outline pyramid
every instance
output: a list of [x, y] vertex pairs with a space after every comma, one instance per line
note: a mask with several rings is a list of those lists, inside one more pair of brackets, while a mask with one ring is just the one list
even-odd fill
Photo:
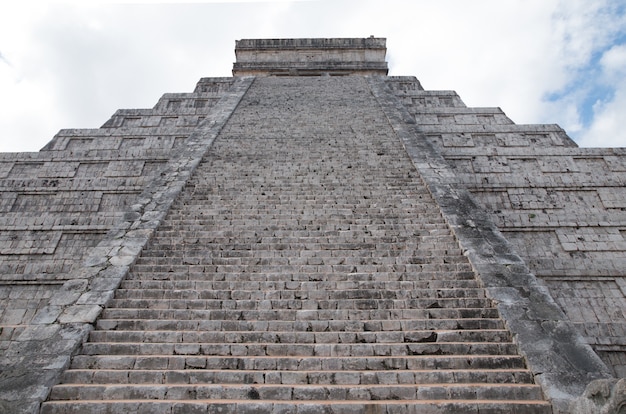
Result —
[[626, 149], [580, 149], [558, 125], [516, 125], [498, 108], [468, 108], [454, 91], [428, 91], [412, 76], [388, 76], [385, 38], [357, 39], [246, 39], [237, 41], [233, 77], [200, 79], [192, 93], [166, 93], [152, 109], [120, 109], [99, 129], [63, 129], [38, 153], [0, 154], [0, 412], [29, 413], [523, 413], [618, 412], [626, 397], [626, 292], [625, 271]]

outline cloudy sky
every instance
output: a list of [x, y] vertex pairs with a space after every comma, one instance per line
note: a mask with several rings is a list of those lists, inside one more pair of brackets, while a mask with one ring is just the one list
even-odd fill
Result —
[[346, 0], [165, 2], [134, 1], [52, 2], [22, 0], [0, 4], [0, 151], [38, 151], [61, 128], [97, 128], [103, 124], [117, 108], [151, 108], [164, 92], [191, 92], [200, 76], [230, 76], [236, 39], [253, 38], [332, 37], [386, 37], [390, 75], [415, 75], [426, 89], [456, 90], [468, 106], [500, 106], [515, 123], [559, 123], [580, 146], [626, 146], [626, 127], [620, 124], [626, 115], [626, 0]]

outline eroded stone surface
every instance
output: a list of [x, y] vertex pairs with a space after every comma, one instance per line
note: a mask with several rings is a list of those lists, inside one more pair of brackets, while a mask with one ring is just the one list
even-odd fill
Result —
[[[509, 411], [532, 404], [536, 413], [550, 410], [491, 301], [487, 298], [450, 228], [396, 136], [364, 76], [344, 79], [331, 77], [268, 77], [256, 79], [125, 279], [60, 384], [54, 387], [43, 412], [54, 412], [70, 406], [74, 400], [99, 400], [112, 410], [116, 399], [154, 399], [162, 401], [166, 412], [173, 400], [193, 397], [237, 407], [238, 412], [256, 412], [279, 401], [291, 412], [339, 412], [348, 399], [355, 402], [351, 409], [362, 412], [365, 406], [384, 413], [396, 403], [400, 409], [448, 412], [487, 410], [498, 400]], [[432, 400], [442, 400], [451, 407], [439, 409]], [[129, 366], [127, 358], [138, 358], [142, 361]]]
[[[498, 108], [467, 108], [454, 91], [427, 91], [412, 77], [376, 77], [368, 79], [370, 91], [340, 102], [350, 94], [337, 87], [325, 90], [331, 80], [317, 77], [311, 95], [324, 94], [325, 105], [337, 105], [336, 116], [323, 115], [319, 106], [295, 113], [295, 101], [281, 99], [288, 91], [275, 85], [249, 101], [249, 111], [274, 105], [270, 119], [245, 120], [246, 138], [262, 142], [263, 129], [293, 116], [285, 146], [302, 137], [355, 135], [363, 142], [385, 130], [376, 117], [343, 131], [356, 115], [334, 130], [339, 118], [379, 104], [407, 151], [480, 280], [486, 296], [494, 299], [510, 333], [557, 412], [568, 412], [567, 406], [593, 379], [626, 375], [626, 290], [624, 224], [624, 186], [626, 182], [626, 149], [579, 149], [557, 125], [516, 125]], [[119, 110], [100, 129], [64, 129], [39, 153], [0, 154], [0, 409], [10, 412], [34, 412], [88, 334], [101, 309], [110, 303], [124, 276], [137, 261], [215, 139], [253, 80], [244, 78], [202, 78], [192, 94], [165, 94], [152, 109]], [[266, 75], [277, 69], [283, 75], [350, 73], [387, 73], [382, 39], [308, 40], [241, 42], [241, 69], [252, 68]], [[336, 329], [315, 306], [337, 306], [349, 299], [343, 293], [332, 298], [318, 295], [328, 287], [315, 280], [315, 288], [292, 279], [284, 285], [265, 286], [269, 290], [301, 291], [301, 308], [291, 310], [299, 320], [283, 326], [287, 331]], [[377, 335], [359, 334], [359, 341], [392, 341], [394, 330], [408, 328], [395, 323], [407, 305], [438, 310], [442, 303], [406, 298], [392, 303], [399, 308], [378, 323], [374, 298], [363, 298], [351, 312], [368, 312], [360, 329], [367, 331], [384, 330]], [[580, 410], [616, 410], [623, 391], [612, 379], [590, 385], [575, 406]], [[371, 274], [373, 263], [339, 263], [332, 253], [316, 256], [303, 245], [296, 265], [335, 273]], [[200, 253], [198, 248], [168, 266], [167, 272], [177, 272], [181, 266], [213, 271], [239, 267], [241, 258]], [[256, 317], [271, 310], [274, 303], [295, 306], [290, 292], [283, 298], [242, 294], [242, 285], [229, 286], [236, 300], [255, 307]], [[173, 349], [195, 356], [226, 349], [234, 358], [259, 349], [251, 345], [205, 346], [179, 343]], [[298, 352], [330, 353], [329, 344], [353, 337], [319, 333], [301, 337], [320, 340], [320, 347], [298, 346]], [[435, 257], [451, 267], [450, 255], [426, 242], [428, 255], [413, 258], [407, 268], [420, 270]], [[198, 409], [202, 406], [119, 404], [119, 411]], [[325, 183], [321, 175], [304, 184], [310, 197], [336, 189], [342, 182]], [[371, 191], [358, 203], [346, 203], [336, 217], [348, 218], [377, 196], [385, 203], [386, 197]], [[389, 152], [359, 148], [357, 142], [342, 152], [342, 162], [356, 156], [389, 157]], [[425, 345], [457, 334], [416, 332], [403, 338]], [[170, 369], [209, 365], [212, 360], [173, 358]], [[289, 156], [276, 178], [298, 176], [300, 166]], [[283, 50], [280, 58], [248, 59], [255, 48]], [[409, 410], [409, 405], [363, 407], [358, 404], [345, 410]], [[346, 356], [368, 355], [366, 345], [341, 348]], [[329, 46], [328, 53], [317, 54], [310, 66], [304, 58], [312, 49]], [[231, 412], [255, 409], [250, 405], [227, 404], [219, 407]], [[307, 154], [332, 155], [319, 140]], [[197, 301], [177, 297], [175, 308], [197, 306]], [[196, 329], [218, 332], [225, 328], [207, 321]], [[419, 293], [425, 286], [394, 285], [394, 289]], [[386, 173], [364, 174], [374, 188]], [[269, 227], [290, 222], [291, 216], [267, 221]], [[318, 173], [333, 164], [320, 155]], [[260, 405], [276, 412], [287, 408], [284, 404]], [[338, 281], [337, 290], [353, 289], [348, 280]], [[455, 412], [459, 406], [441, 407], [433, 412]], [[119, 328], [120, 322], [104, 321], [102, 327]], [[263, 168], [248, 175], [247, 180], [258, 180]], [[375, 266], [391, 265], [391, 253]], [[350, 239], [344, 245], [350, 250], [361, 243]], [[284, 146], [266, 158], [289, 153]], [[280, 185], [266, 192], [280, 198]], [[371, 290], [387, 291], [371, 279]], [[256, 324], [244, 328], [265, 330], [269, 327]], [[283, 348], [271, 347], [265, 351], [280, 354]], [[311, 407], [302, 404], [295, 412], [307, 412]], [[248, 280], [245, 287], [259, 286], [257, 280]], [[279, 243], [282, 256], [290, 243]], [[165, 290], [191, 288], [172, 284]], [[335, 55], [343, 64], [327, 63]], [[267, 266], [268, 257], [261, 257], [259, 265]], [[344, 85], [361, 82], [347, 77]], [[168, 280], [162, 273], [154, 283]], [[295, 79], [289, 90], [301, 87]], [[263, 241], [275, 243], [276, 234]], [[313, 199], [302, 198], [304, 208]], [[218, 284], [201, 289], [219, 290]], [[360, 326], [352, 320], [350, 330]], [[300, 217], [314, 221], [315, 215]], [[282, 341], [293, 337], [282, 333]]]
[[581, 414], [585, 413], [594, 414], [622, 414], [626, 409], [626, 379], [622, 379], [598, 380], [591, 382], [586, 389], [582, 396], [572, 403], [571, 408], [571, 412], [575, 414]]
[[[177, 139], [164, 139], [162, 159], [160, 168], [146, 170], [143, 162], [143, 184], [135, 183], [137, 192], [130, 197], [136, 203], [113, 203], [91, 211], [101, 217], [106, 208], [123, 209], [130, 205], [128, 212], [120, 211], [113, 214], [106, 230], [107, 234], [86, 243], [82, 240], [72, 245], [77, 254], [70, 258], [53, 260], [67, 262], [67, 273], [25, 276], [4, 274], [4, 280], [19, 283], [27, 279], [40, 283], [51, 279], [57, 283], [66, 281], [51, 294], [46, 302], [37, 302], [38, 306], [32, 308], [32, 313], [15, 311], [23, 304], [19, 297], [9, 297], [4, 302], [3, 321], [24, 326], [13, 341], [6, 342], [5, 351], [0, 360], [0, 400], [6, 401], [9, 412], [37, 412], [38, 407], [69, 362], [71, 356], [84, 340], [103, 307], [108, 301], [154, 229], [184, 184], [177, 176], [188, 178], [202, 156], [211, 143], [249, 85], [250, 80], [241, 79], [236, 82], [222, 79], [213, 83], [225, 82], [229, 85], [236, 84], [231, 91], [220, 90], [218, 96], [223, 99], [217, 108], [206, 107], [196, 122], [168, 130], [156, 128], [154, 123], [143, 124], [144, 131], [130, 130], [122, 127], [129, 114], [120, 112], [101, 130], [64, 130], [38, 155], [43, 158], [50, 155], [45, 151], [51, 151], [57, 162], [45, 164], [52, 169], [64, 164], [62, 158], [57, 152], [72, 149], [70, 157], [81, 154], [73, 140], [84, 149], [97, 138], [102, 141], [97, 147], [111, 149], [109, 157], [120, 157], [129, 154], [120, 150], [125, 138], [108, 139], [107, 128], [120, 123], [119, 136], [130, 136], [131, 148], [144, 144], [154, 144], [152, 135], [157, 131], [174, 135], [181, 134], [187, 146], [178, 146], [175, 151], [171, 151]], [[124, 163], [106, 163], [104, 159], [98, 164], [88, 163], [82, 173], [78, 162], [78, 178], [87, 179], [92, 175], [100, 175], [95, 168], [109, 168], [104, 176], [134, 176], [134, 172], [124, 167]], [[71, 226], [80, 226], [77, 231], [93, 232], [98, 229], [75, 213], [73, 208], [52, 210], [60, 216], [59, 221], [66, 220], [68, 230], [75, 231]], [[97, 198], [103, 197], [98, 190], [99, 180], [93, 188], [88, 187], [72, 202], [79, 204], [89, 197], [89, 191], [94, 191]], [[158, 153], [154, 148], [132, 153], [149, 158], [153, 164]], [[37, 219], [41, 233], [55, 222]], [[45, 215], [50, 206], [44, 203], [37, 206], [36, 213]], [[141, 113], [146, 119], [162, 117], [158, 111]], [[203, 98], [203, 94], [186, 96], [191, 100]], [[117, 181], [109, 181], [101, 185], [120, 185]], [[28, 219], [28, 210], [24, 213], [22, 204], [18, 210]], [[60, 179], [53, 182], [55, 188], [62, 184]], [[5, 261], [4, 269], [9, 269], [11, 261]], [[80, 257], [87, 256], [81, 265]], [[198, 84], [210, 83], [209, 79]]]

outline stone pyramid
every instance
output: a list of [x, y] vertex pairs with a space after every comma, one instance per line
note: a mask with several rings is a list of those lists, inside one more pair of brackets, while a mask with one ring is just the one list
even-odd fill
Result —
[[626, 149], [580, 149], [557, 125], [516, 125], [498, 108], [467, 108], [454, 91], [425, 91], [416, 78], [387, 76], [385, 38], [360, 39], [274, 39], [237, 41], [233, 78], [202, 78], [192, 93], [166, 93], [152, 109], [119, 110], [99, 129], [62, 130], [38, 153], [0, 154], [0, 412], [23, 413], [616, 413], [625, 405], [626, 338]]

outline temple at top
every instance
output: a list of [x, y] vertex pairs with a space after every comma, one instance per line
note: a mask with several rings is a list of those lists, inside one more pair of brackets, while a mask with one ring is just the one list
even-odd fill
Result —
[[328, 39], [246, 39], [237, 41], [235, 50], [236, 58], [233, 68], [233, 76], [311, 76], [330, 75], [334, 76], [347, 75], [387, 75], [388, 69], [385, 59], [386, 51], [386, 39], [372, 37], [363, 39], [340, 38]]

